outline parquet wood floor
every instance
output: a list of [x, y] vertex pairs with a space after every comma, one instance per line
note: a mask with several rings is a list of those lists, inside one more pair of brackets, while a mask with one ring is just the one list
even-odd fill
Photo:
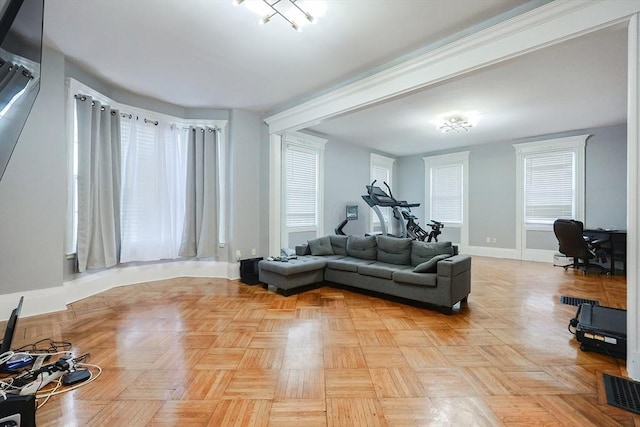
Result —
[[546, 264], [474, 257], [470, 302], [449, 315], [327, 287], [286, 298], [240, 282], [215, 279], [186, 278], [120, 287], [71, 304], [68, 311], [20, 319], [15, 345], [23, 345], [45, 337], [72, 342], [75, 354], [91, 353], [90, 362], [104, 368], [100, 379], [75, 391], [51, 398], [37, 413], [38, 426], [428, 426], [498, 426], [502, 425], [625, 426], [640, 425], [640, 417], [605, 404], [601, 374], [626, 375], [624, 361], [581, 350], [566, 327], [576, 308], [559, 303], [561, 294], [599, 300], [602, 305], [625, 308], [625, 278], [582, 274]]

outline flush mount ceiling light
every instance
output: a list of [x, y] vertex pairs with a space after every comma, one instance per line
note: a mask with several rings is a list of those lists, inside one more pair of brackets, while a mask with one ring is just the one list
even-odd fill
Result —
[[478, 119], [478, 113], [474, 111], [462, 113], [457, 111], [440, 115], [434, 122], [437, 129], [443, 133], [454, 131], [459, 133], [464, 131], [468, 131], [473, 127], [477, 125]]
[[297, 31], [301, 31], [302, 27], [305, 25], [316, 22], [317, 18], [323, 15], [326, 7], [325, 1], [316, 0], [233, 0], [234, 5], [244, 4], [249, 9], [260, 16], [259, 24], [265, 24], [271, 20], [274, 16], [279, 16], [287, 22], [291, 27]]

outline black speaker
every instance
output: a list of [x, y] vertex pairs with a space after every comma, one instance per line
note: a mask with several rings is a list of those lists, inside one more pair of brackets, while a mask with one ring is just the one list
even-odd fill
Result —
[[36, 404], [35, 395], [28, 395], [24, 396], [8, 394], [6, 400], [0, 400], [0, 427], [36, 427], [35, 416]]

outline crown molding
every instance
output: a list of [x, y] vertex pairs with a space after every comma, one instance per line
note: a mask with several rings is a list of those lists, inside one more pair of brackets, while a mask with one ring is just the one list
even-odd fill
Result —
[[567, 1], [557, 0], [451, 43], [334, 90], [264, 119], [269, 126], [269, 134], [278, 134], [315, 125], [325, 120], [390, 99], [481, 68], [491, 65], [609, 26], [628, 20], [631, 15], [640, 12], [640, 3], [636, 1], [578, 0]]

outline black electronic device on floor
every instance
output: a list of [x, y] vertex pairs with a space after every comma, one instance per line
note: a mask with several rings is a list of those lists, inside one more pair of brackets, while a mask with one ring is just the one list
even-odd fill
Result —
[[0, 396], [0, 426], [23, 427], [36, 427], [36, 422], [35, 414], [36, 408], [36, 402], [35, 395], [22, 396], [14, 395], [7, 395], [4, 399]]
[[[24, 300], [24, 297], [21, 297], [16, 308], [12, 310], [5, 329], [2, 342], [0, 345], [0, 355], [4, 354], [11, 351], [13, 339]], [[0, 365], [0, 372], [12, 372], [16, 369], [20, 369], [33, 363], [33, 358], [27, 354], [22, 353], [14, 356]]]
[[240, 279], [243, 283], [251, 285], [255, 285], [259, 283], [259, 274], [258, 265], [259, 261], [263, 259], [262, 257], [240, 260]]
[[626, 310], [584, 303], [579, 305], [576, 317], [572, 322], [576, 328], [576, 338], [580, 345], [580, 349], [584, 351], [593, 351], [609, 355], [609, 356], [626, 359], [627, 349], [627, 341]]

